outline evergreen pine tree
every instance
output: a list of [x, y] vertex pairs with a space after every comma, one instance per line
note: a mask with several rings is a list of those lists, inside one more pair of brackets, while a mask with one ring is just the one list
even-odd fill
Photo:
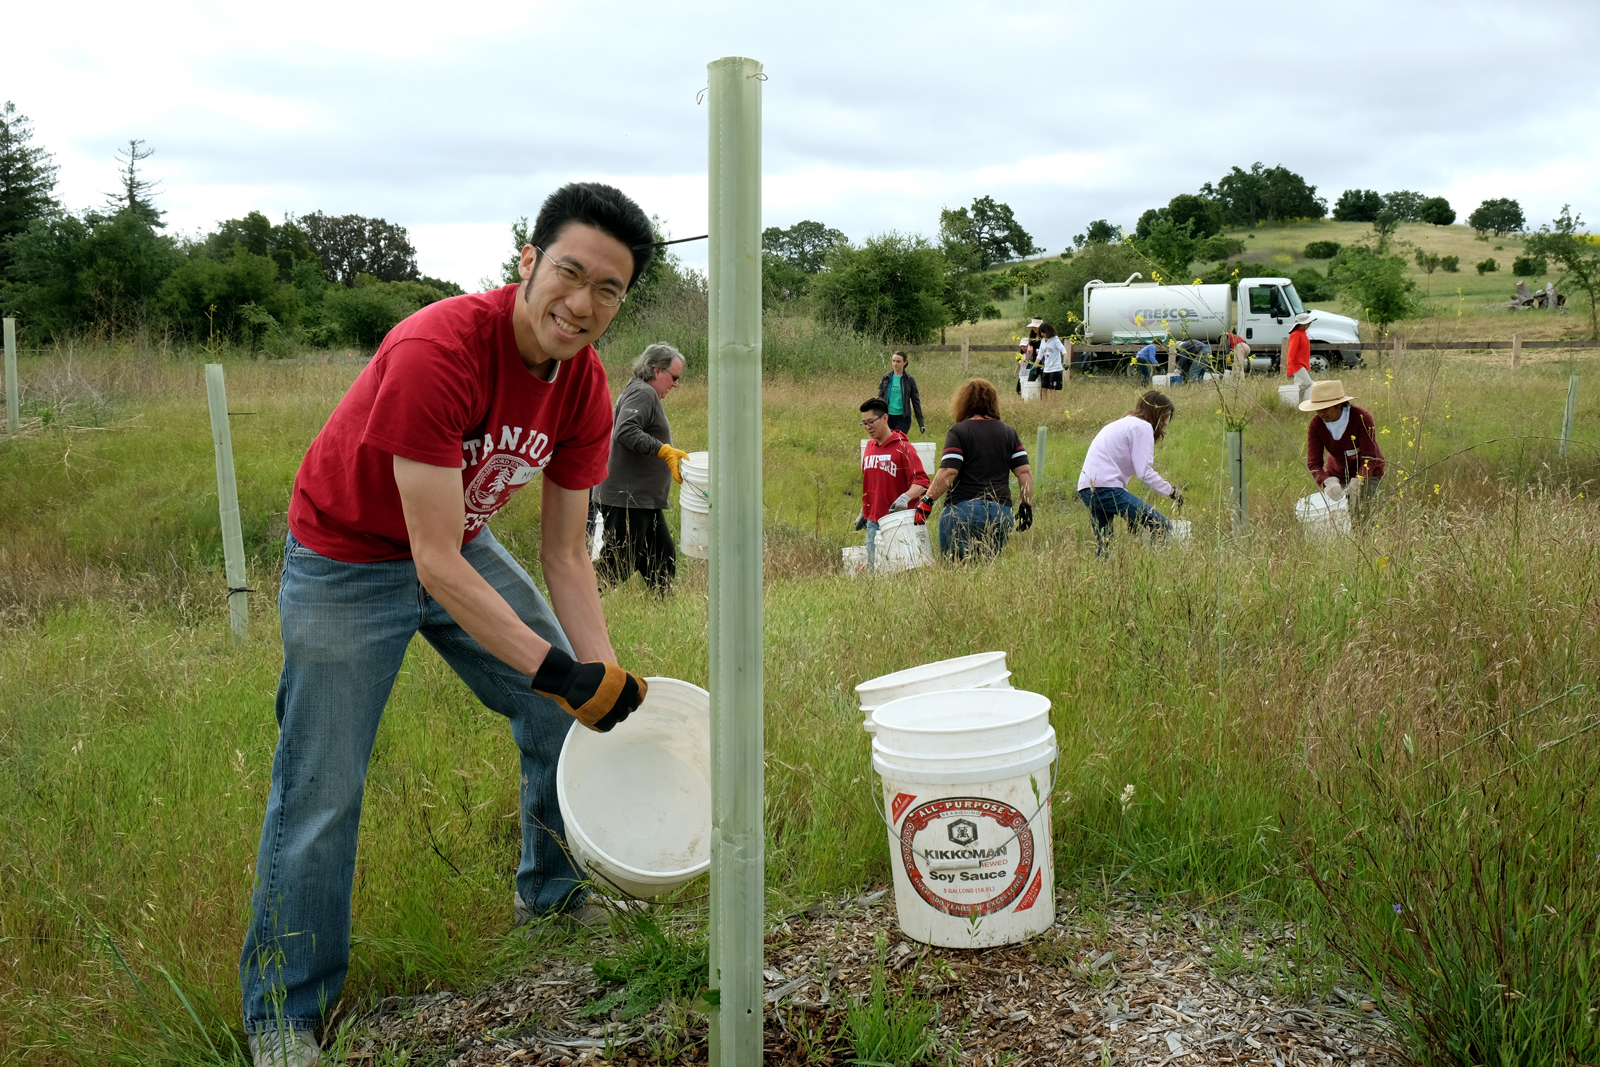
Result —
[[52, 195], [56, 180], [57, 168], [50, 153], [32, 144], [33, 132], [31, 121], [18, 112], [14, 103], [7, 101], [0, 110], [0, 278], [11, 279], [13, 257], [7, 241], [24, 231], [32, 220], [48, 215], [57, 205]]

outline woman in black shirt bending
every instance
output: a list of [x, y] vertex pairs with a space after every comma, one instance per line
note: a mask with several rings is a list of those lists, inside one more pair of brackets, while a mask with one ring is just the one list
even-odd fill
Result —
[[[924, 524], [934, 501], [948, 491], [950, 496], [938, 522], [941, 553], [961, 561], [972, 553], [984, 555], [998, 553], [1014, 527], [1025, 530], [1031, 523], [1033, 482], [1027, 455], [1015, 430], [999, 419], [998, 392], [987, 380], [972, 379], [958, 389], [951, 408], [955, 423], [948, 432], [937, 474], [918, 508], [915, 522]], [[1010, 479], [1016, 475], [1022, 502], [1013, 516]]]

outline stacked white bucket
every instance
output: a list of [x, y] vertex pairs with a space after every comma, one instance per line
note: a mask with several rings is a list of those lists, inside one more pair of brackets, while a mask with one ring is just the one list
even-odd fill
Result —
[[1054, 923], [1054, 880], [1050, 806], [1057, 742], [1049, 720], [1050, 701], [1042, 695], [1011, 689], [1003, 651], [943, 661], [875, 679], [857, 687], [872, 740], [872, 766], [881, 779], [899, 925], [908, 938], [943, 947], [976, 948], [1018, 942], [1048, 929]]
[[685, 555], [701, 559], [709, 559], [710, 464], [709, 451], [692, 452], [681, 462], [680, 469], [683, 479], [679, 496], [681, 515], [679, 547]]
[[1030, 381], [1026, 380], [1021, 381], [1021, 399], [1025, 402], [1040, 400], [1041, 395], [1041, 381], [1038, 379]]

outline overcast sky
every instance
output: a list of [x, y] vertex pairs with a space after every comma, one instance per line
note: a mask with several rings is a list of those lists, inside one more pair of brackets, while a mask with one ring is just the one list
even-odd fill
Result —
[[[507, 224], [566, 180], [600, 179], [623, 187], [679, 237], [706, 232], [706, 107], [695, 102], [710, 59], [745, 54], [764, 63], [764, 220], [770, 226], [816, 218], [858, 240], [889, 229], [934, 234], [940, 210], [986, 194], [1008, 203], [1037, 242], [1056, 252], [1095, 217], [1130, 226], [1141, 211], [1255, 160], [1300, 171], [1331, 203], [1347, 186], [1446, 195], [1462, 217], [1486, 197], [1516, 197], [1532, 223], [1548, 220], [1565, 202], [1600, 224], [1600, 71], [1591, 54], [1600, 34], [1600, 3], [1379, 2], [1219, 4], [1145, 2], [689, 3], [302, 2], [229, 4], [146, 2], [8, 5], [0, 96], [16, 102], [61, 167], [58, 195], [70, 209], [100, 204], [116, 183], [115, 149], [141, 137], [156, 153], [145, 165], [173, 231], [192, 234], [255, 208], [273, 217], [316, 210], [379, 216], [409, 227], [423, 272], [473, 287], [508, 254]], [[685, 261], [704, 264], [703, 245], [685, 245]]]

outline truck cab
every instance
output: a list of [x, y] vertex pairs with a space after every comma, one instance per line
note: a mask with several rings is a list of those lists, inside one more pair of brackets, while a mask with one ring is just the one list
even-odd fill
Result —
[[[1238, 283], [1237, 307], [1237, 332], [1251, 345], [1282, 346], [1291, 328], [1293, 317], [1307, 311], [1290, 279], [1279, 277], [1241, 278]], [[1310, 341], [1328, 344], [1358, 346], [1360, 342], [1357, 320], [1326, 311], [1312, 310], [1314, 320], [1307, 330]], [[1314, 350], [1311, 361], [1313, 371], [1363, 366], [1359, 346], [1335, 351]]]

